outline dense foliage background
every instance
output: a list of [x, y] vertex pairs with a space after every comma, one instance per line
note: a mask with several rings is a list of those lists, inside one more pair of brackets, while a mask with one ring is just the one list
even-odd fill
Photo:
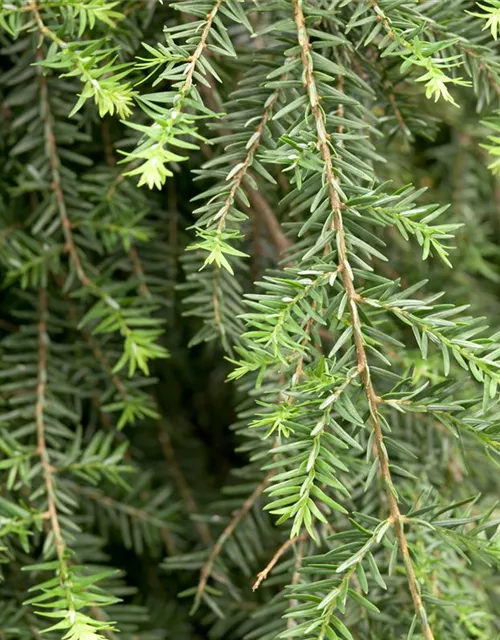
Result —
[[2, 282], [0, 309], [0, 637], [82, 640], [225, 639], [492, 639], [500, 637], [499, 419], [497, 383], [500, 377], [500, 187], [499, 48], [500, 2], [496, 0], [278, 0], [274, 2], [227, 0], [122, 0], [6, 0], [0, 3], [0, 274]]

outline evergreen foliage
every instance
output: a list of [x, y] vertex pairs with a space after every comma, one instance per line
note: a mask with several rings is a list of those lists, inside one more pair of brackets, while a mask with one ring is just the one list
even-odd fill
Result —
[[0, 307], [0, 637], [8, 639], [233, 640], [474, 640], [500, 639], [499, 383], [500, 379], [500, 215], [500, 0], [179, 0], [3, 0], [0, 4], [0, 276], [2, 283]]

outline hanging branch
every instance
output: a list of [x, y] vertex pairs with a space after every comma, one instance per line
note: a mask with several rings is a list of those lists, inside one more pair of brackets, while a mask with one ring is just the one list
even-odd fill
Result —
[[[278, 251], [279, 255], [284, 254], [294, 243], [285, 235], [273, 209], [263, 194], [261, 190], [255, 189], [251, 183], [257, 184], [257, 179], [251, 169], [252, 161], [248, 152], [245, 161], [249, 160], [246, 170], [243, 174], [240, 184], [244, 189], [251, 206], [251, 214], [261, 219], [265, 226], [271, 241]], [[270, 103], [266, 108], [259, 124], [254, 133], [255, 139], [252, 145], [252, 159], [260, 146], [262, 133], [271, 116], [280, 92], [277, 88], [270, 98]], [[209, 86], [201, 85], [199, 90], [206, 104], [215, 112], [220, 112], [222, 107], [214, 93], [211, 81]], [[235, 197], [239, 204], [245, 206], [238, 194], [235, 188]], [[204, 145], [203, 149], [206, 153], [210, 148]], [[230, 133], [223, 130], [223, 134]]]
[[[68, 576], [68, 571], [66, 561], [66, 547], [62, 533], [57, 510], [54, 481], [54, 470], [50, 462], [46, 441], [44, 416], [46, 401], [48, 344], [49, 340], [47, 330], [47, 295], [45, 290], [41, 290], [39, 294], [39, 309], [40, 317], [38, 327], [38, 378], [36, 396], [36, 406], [35, 411], [37, 434], [37, 452], [41, 461], [48, 505], [47, 510], [47, 515], [54, 541], [54, 545], [58, 560], [61, 585], [63, 589]], [[71, 594], [67, 595], [69, 604], [72, 602]]]
[[245, 501], [242, 506], [235, 514], [224, 530], [218, 538], [210, 553], [208, 559], [201, 569], [200, 576], [192, 609], [193, 614], [198, 609], [209, 578], [213, 570], [215, 560], [221, 552], [226, 542], [231, 536], [233, 532], [257, 501], [267, 486], [274, 472], [269, 472], [262, 481]]
[[434, 640], [434, 636], [428, 624], [416, 576], [404, 531], [403, 518], [399, 508], [396, 491], [392, 478], [381, 425], [378, 415], [379, 396], [375, 392], [371, 378], [358, 309], [360, 298], [354, 286], [352, 269], [349, 263], [341, 210], [342, 205], [337, 192], [337, 180], [333, 172], [333, 164], [323, 112], [319, 104], [318, 95], [310, 52], [310, 46], [301, 0], [293, 0], [294, 8], [294, 15], [304, 71], [304, 86], [308, 93], [311, 115], [316, 126], [317, 142], [324, 164], [326, 181], [331, 207], [334, 217], [334, 226], [337, 237], [338, 258], [341, 277], [348, 298], [359, 372], [362, 379], [370, 411], [370, 416], [375, 436], [376, 450], [383, 478], [391, 515], [399, 545], [405, 564], [409, 587], [416, 614], [419, 618], [425, 640]]

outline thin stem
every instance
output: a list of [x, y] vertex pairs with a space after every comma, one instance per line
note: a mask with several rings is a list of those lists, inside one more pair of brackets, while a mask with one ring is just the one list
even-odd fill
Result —
[[[252, 213], [263, 220], [270, 238], [280, 254], [283, 253], [292, 246], [292, 243], [284, 233], [280, 224], [272, 208], [264, 196], [261, 191], [256, 190], [251, 186], [248, 177], [257, 183], [256, 177], [249, 167], [242, 185], [245, 191], [252, 208]], [[214, 111], [220, 110], [220, 105], [213, 89], [205, 86], [201, 85], [199, 90], [206, 104]], [[211, 149], [206, 146], [207, 156], [211, 153]], [[237, 200], [239, 195], [236, 195]]]
[[129, 254], [132, 264], [134, 272], [139, 280], [140, 282], [139, 288], [139, 292], [146, 298], [151, 299], [152, 295], [146, 283], [144, 273], [137, 249], [133, 244], [130, 249]]
[[181, 91], [185, 94], [191, 89], [193, 81], [193, 77], [199, 60], [203, 53], [207, 45], [207, 42], [213, 22], [223, 0], [216, 0], [212, 9], [206, 17], [206, 22], [198, 44], [195, 50], [189, 59], [189, 62], [185, 76], [186, 78]]
[[37, 439], [37, 453], [40, 459], [47, 500], [47, 509], [46, 516], [49, 524], [58, 561], [58, 577], [69, 610], [74, 610], [73, 598], [68, 585], [69, 572], [66, 557], [66, 546], [63, 536], [57, 509], [54, 478], [55, 471], [50, 462], [50, 458], [48, 453], [45, 432], [45, 411], [47, 384], [48, 349], [49, 341], [47, 330], [48, 309], [47, 304], [47, 295], [45, 290], [40, 290], [39, 295], [38, 349], [38, 363], [36, 397], [35, 414], [35, 419]]
[[225, 528], [214, 545], [207, 561], [202, 568], [193, 606], [193, 612], [199, 605], [207, 584], [209, 578], [213, 570], [214, 562], [223, 549], [225, 544], [241, 521], [254, 505], [268, 485], [273, 473], [271, 470], [262, 481], [246, 499], [241, 508], [237, 511], [232, 519]]
[[[219, 233], [225, 229], [227, 216], [237, 196], [239, 189], [244, 185], [250, 199], [256, 192], [247, 180], [250, 168], [252, 166], [254, 157], [261, 143], [263, 133], [271, 115], [275, 105], [279, 97], [280, 90], [276, 89], [271, 95], [266, 104], [261, 118], [250, 139], [252, 140], [241, 166], [236, 173], [231, 179], [231, 187], [224, 199], [222, 205], [214, 217], [213, 222], [217, 221], [216, 231]], [[214, 312], [214, 321], [221, 339], [223, 346], [226, 342], [225, 330], [221, 315], [220, 306], [220, 289], [219, 285], [220, 271], [220, 267], [215, 267], [212, 271], [212, 304]], [[216, 102], [212, 92], [209, 92], [211, 102]]]
[[41, 290], [39, 294], [39, 311], [40, 315], [38, 327], [38, 367], [35, 414], [37, 441], [37, 452], [41, 460], [42, 468], [48, 503], [47, 512], [54, 540], [55, 549], [61, 566], [65, 566], [65, 544], [62, 534], [57, 511], [53, 476], [54, 470], [50, 462], [45, 437], [45, 422], [44, 415], [46, 398], [47, 376], [48, 345], [49, 341], [47, 331], [47, 296], [45, 290]]
[[188, 96], [192, 88], [193, 84], [194, 75], [198, 66], [199, 61], [207, 46], [210, 33], [215, 18], [223, 1], [224, 0], [216, 0], [211, 10], [206, 16], [206, 21], [197, 45], [193, 53], [187, 60], [187, 64], [183, 71], [185, 79], [177, 90], [177, 99], [175, 105], [175, 111], [177, 115], [174, 117], [170, 117], [163, 130], [160, 139], [156, 144], [160, 144], [162, 148], [168, 143], [178, 116], [183, 110], [186, 97]]
[[249, 169], [253, 162], [253, 159], [261, 143], [262, 137], [265, 127], [271, 116], [272, 112], [280, 94], [280, 90], [278, 87], [271, 95], [264, 110], [261, 118], [251, 138], [252, 143], [248, 149], [247, 153], [241, 167], [232, 178], [232, 184], [229, 192], [225, 199], [222, 207], [217, 214], [218, 221], [217, 230], [221, 232], [224, 228], [227, 215], [231, 206], [235, 199], [236, 194], [248, 172]]
[[[93, 284], [83, 268], [79, 255], [76, 249], [73, 237], [71, 224], [67, 210], [61, 182], [60, 169], [60, 163], [54, 131], [53, 120], [50, 108], [49, 96], [46, 77], [41, 73], [39, 77], [42, 106], [42, 111], [45, 128], [45, 138], [51, 173], [52, 181], [52, 188], [55, 194], [56, 198], [57, 207], [62, 226], [66, 244], [66, 248], [78, 278], [83, 286], [93, 289]], [[43, 59], [41, 49], [37, 49], [37, 60]]]
[[[78, 279], [83, 286], [91, 291], [93, 295], [100, 299], [116, 313], [116, 318], [120, 326], [121, 331], [124, 336], [130, 335], [131, 331], [122, 316], [119, 304], [100, 287], [93, 282], [84, 269], [73, 238], [72, 225], [66, 206], [60, 171], [60, 162], [54, 130], [54, 123], [52, 114], [46, 77], [41, 72], [39, 78], [41, 101], [41, 109], [44, 125], [46, 146], [52, 181], [51, 187], [55, 194], [57, 208], [62, 227], [65, 240], [65, 248], [70, 258], [71, 263]], [[31, 5], [39, 31], [44, 34], [46, 28], [41, 20], [35, 1]], [[39, 46], [36, 51], [36, 60], [43, 60], [43, 52]]]
[[264, 569], [257, 575], [257, 579], [253, 585], [252, 590], [254, 591], [258, 589], [263, 581], [267, 578], [269, 574], [277, 563], [282, 555], [294, 544], [299, 541], [303, 541], [307, 539], [307, 534], [302, 534], [302, 535], [287, 539], [278, 549], [275, 553], [270, 561]]
[[[261, 192], [254, 189], [244, 180], [243, 186], [252, 207], [252, 212], [263, 221], [271, 241], [273, 243], [279, 254], [283, 254], [286, 250], [290, 248], [293, 244], [283, 231], [281, 225], [276, 216], [272, 208]], [[252, 178], [254, 174], [250, 171], [247, 172], [248, 177]]]
[[293, 0], [294, 15], [304, 71], [303, 79], [308, 95], [311, 114], [315, 124], [318, 138], [317, 143], [324, 163], [326, 179], [331, 208], [334, 216], [334, 226], [337, 236], [338, 262], [342, 280], [348, 299], [354, 338], [358, 369], [361, 375], [369, 408], [371, 421], [375, 439], [376, 450], [389, 504], [391, 519], [394, 524], [399, 547], [403, 556], [409, 588], [415, 611], [419, 619], [424, 637], [428, 640], [434, 640], [434, 635], [428, 624], [424, 609], [416, 575], [410, 555], [395, 489], [390, 470], [389, 462], [378, 412], [379, 398], [376, 393], [371, 379], [358, 309], [359, 296], [355, 289], [351, 267], [349, 263], [341, 210], [341, 204], [337, 189], [337, 181], [333, 169], [331, 150], [326, 130], [324, 113], [320, 107], [310, 52], [311, 48], [302, 7], [302, 0]]

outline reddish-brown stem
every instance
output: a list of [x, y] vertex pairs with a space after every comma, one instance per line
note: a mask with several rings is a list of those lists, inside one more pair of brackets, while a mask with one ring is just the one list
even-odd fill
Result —
[[[46, 78], [41, 72], [39, 78], [43, 118], [44, 122], [46, 147], [50, 166], [52, 183], [51, 185], [55, 195], [57, 207], [65, 239], [66, 247], [67, 251], [76, 274], [81, 283], [84, 287], [93, 288], [93, 284], [85, 272], [73, 239], [71, 223], [67, 212], [66, 205], [61, 182], [60, 169], [60, 163], [54, 131], [53, 120], [50, 105]], [[38, 60], [43, 60], [42, 49], [37, 49], [36, 56]], [[35, 11], [35, 17], [39, 13]], [[43, 28], [39, 26], [40, 30]]]
[[217, 0], [214, 4], [211, 10], [206, 17], [206, 22], [196, 49], [190, 57], [189, 62], [185, 76], [185, 81], [182, 90], [187, 93], [192, 87], [194, 73], [199, 60], [203, 52], [207, 45], [208, 38], [213, 22], [223, 0]]
[[274, 472], [269, 472], [262, 481], [246, 499], [240, 509], [239, 509], [220, 535], [212, 549], [207, 561], [202, 568], [200, 573], [200, 577], [195, 597], [194, 608], [198, 606], [206, 587], [209, 578], [212, 573], [215, 560], [221, 552], [225, 544], [241, 521], [254, 505], [261, 495], [267, 486]]
[[[252, 209], [252, 213], [262, 219], [271, 240], [280, 254], [293, 245], [292, 242], [286, 237], [277, 218], [271, 206], [263, 195], [261, 191], [254, 189], [247, 178], [251, 178], [253, 182], [257, 182], [256, 178], [249, 167], [240, 186], [244, 188]], [[220, 106], [212, 88], [201, 85], [200, 91], [207, 106], [214, 111], [220, 111]]]
[[378, 411], [379, 398], [376, 393], [371, 379], [358, 308], [360, 298], [355, 288], [351, 266], [349, 262], [341, 210], [341, 202], [338, 194], [336, 177], [334, 173], [329, 138], [325, 125], [325, 117], [320, 105], [310, 52], [311, 48], [302, 7], [302, 0], [293, 0], [294, 16], [304, 72], [303, 77], [304, 85], [308, 95], [311, 114], [317, 132], [317, 143], [324, 165], [325, 176], [337, 239], [337, 258], [343, 284], [347, 297], [349, 306], [358, 367], [362, 379], [369, 408], [377, 455], [389, 505], [391, 517], [405, 565], [408, 583], [416, 615], [419, 619], [424, 637], [428, 640], [434, 640], [434, 635], [428, 624], [425, 614], [417, 578], [410, 554], [393, 482]]
[[139, 280], [140, 281], [139, 288], [139, 292], [146, 298], [151, 298], [152, 296], [149, 288], [146, 283], [144, 273], [140, 259], [137, 250], [134, 245], [132, 245], [129, 252], [134, 272]]
[[54, 480], [54, 470], [50, 462], [45, 437], [45, 421], [44, 417], [46, 397], [48, 348], [49, 340], [47, 332], [47, 296], [45, 290], [41, 290], [39, 294], [38, 354], [38, 367], [36, 397], [35, 416], [37, 439], [37, 452], [40, 458], [47, 497], [47, 512], [54, 543], [55, 550], [61, 566], [65, 566], [65, 544], [59, 521], [56, 503]]
[[263, 581], [267, 578], [269, 574], [277, 563], [282, 555], [294, 544], [299, 541], [303, 541], [307, 539], [307, 534], [302, 534], [302, 535], [287, 539], [277, 550], [270, 561], [264, 569], [258, 574], [255, 582], [252, 587], [253, 591], [257, 590]]
[[[217, 228], [220, 232], [225, 226], [225, 223], [228, 212], [235, 199], [237, 192], [248, 173], [249, 168], [252, 164], [254, 156], [260, 145], [264, 130], [279, 97], [280, 89], [276, 89], [271, 96], [260, 120], [252, 136], [253, 141], [248, 150], [241, 167], [232, 178], [231, 188], [225, 199], [222, 207], [217, 214], [218, 218], [218, 223]], [[250, 192], [253, 188], [249, 187], [246, 192]]]
[[[263, 221], [270, 239], [276, 248], [279, 254], [282, 254], [293, 245], [290, 239], [285, 235], [279, 222], [273, 210], [261, 192], [253, 189], [245, 180], [243, 185], [252, 208], [253, 213]], [[248, 171], [248, 176], [253, 177], [252, 171]]]

